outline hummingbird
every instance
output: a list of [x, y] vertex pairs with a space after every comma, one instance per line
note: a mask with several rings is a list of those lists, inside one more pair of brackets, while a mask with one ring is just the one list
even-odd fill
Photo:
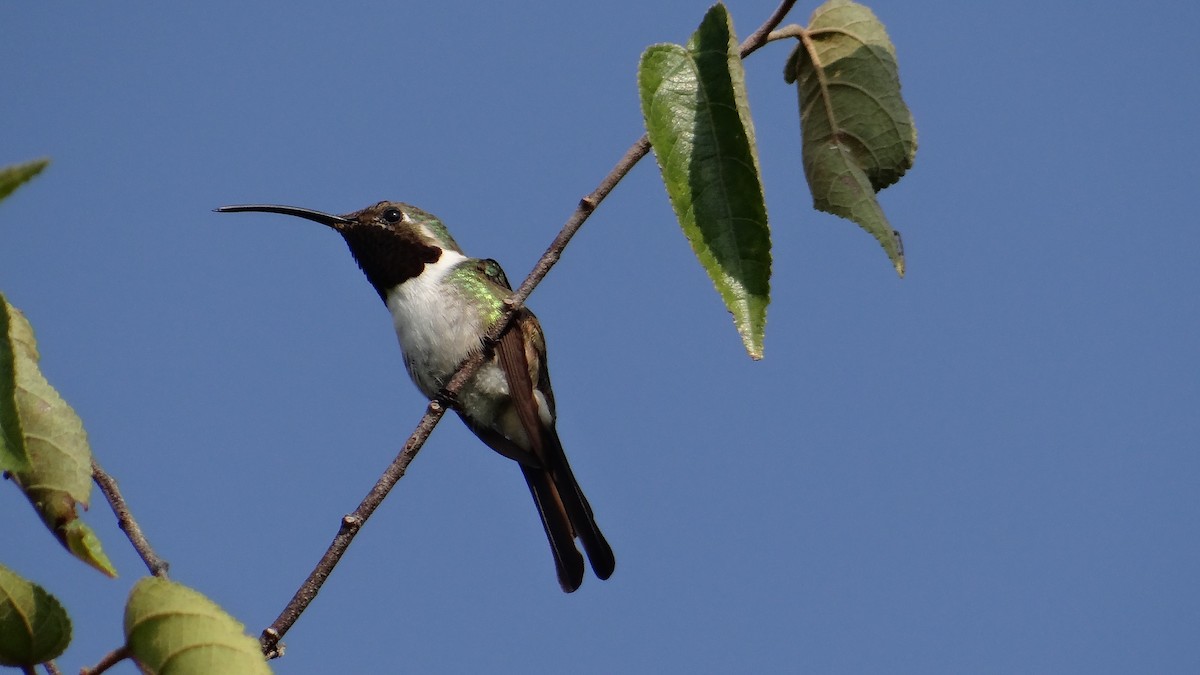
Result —
[[[467, 257], [441, 221], [433, 215], [406, 203], [383, 201], [358, 211], [339, 216], [299, 207], [255, 204], [219, 207], [217, 212], [268, 212], [300, 217], [329, 226], [343, 237], [355, 261], [390, 312], [408, 374], [424, 396], [434, 399], [464, 360], [483, 349], [483, 334], [502, 316], [505, 300], [513, 291], [497, 261]], [[607, 580], [616, 567], [613, 552], [597, 525], [590, 506], [569, 465], [556, 429], [556, 409], [547, 366], [545, 339], [539, 321], [532, 312], [522, 306], [499, 339], [492, 354], [456, 396], [452, 406], [467, 427], [489, 447], [518, 464], [532, 496], [552, 552], [559, 584], [568, 594], [580, 588], [585, 564], [574, 539], [579, 538], [596, 577]]]

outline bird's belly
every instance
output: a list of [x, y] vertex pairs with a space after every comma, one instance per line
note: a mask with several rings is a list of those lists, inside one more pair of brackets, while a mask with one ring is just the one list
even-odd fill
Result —
[[471, 329], [474, 322], [458, 317], [442, 315], [411, 321], [397, 321], [396, 332], [411, 377], [425, 396], [431, 397], [447, 383], [459, 364], [481, 348], [480, 332]]

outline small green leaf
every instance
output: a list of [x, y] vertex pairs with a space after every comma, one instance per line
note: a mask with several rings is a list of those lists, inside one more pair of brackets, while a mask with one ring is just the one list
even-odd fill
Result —
[[253, 675], [271, 672], [262, 654], [259, 641], [245, 634], [244, 626], [199, 592], [172, 581], [148, 576], [135, 584], [125, 609], [124, 626], [127, 647], [143, 672], [158, 675], [208, 675], [215, 672], [230, 675]]
[[888, 222], [876, 200], [874, 193], [896, 182], [912, 166], [916, 150], [916, 132], [910, 111], [902, 100], [895, 51], [883, 25], [867, 7], [847, 0], [830, 0], [818, 7], [785, 68], [785, 80], [798, 84], [802, 137], [802, 153], [806, 176], [817, 209], [853, 220], [880, 242], [901, 277], [906, 269], [899, 235]]
[[49, 163], [49, 159], [41, 159], [5, 167], [0, 170], [0, 200], [4, 199], [18, 187], [40, 173]]
[[678, 220], [699, 261], [712, 280], [732, 316], [749, 355], [758, 360], [762, 355], [771, 268], [770, 237], [754, 134], [744, 83], [744, 73], [729, 14], [721, 3], [710, 9], [686, 47], [672, 44], [651, 45], [642, 56], [638, 74], [642, 109], [649, 137]]
[[0, 666], [29, 667], [57, 658], [64, 652], [71, 640], [71, 621], [61, 604], [41, 587], [26, 580], [0, 564]]
[[61, 531], [61, 539], [69, 551], [79, 559], [111, 578], [115, 578], [118, 574], [104, 552], [98, 538], [88, 525], [78, 518], [67, 522]]
[[[44, 522], [66, 548], [86, 563], [111, 576], [116, 575], [91, 530], [78, 521], [77, 505], [87, 507], [92, 484], [91, 453], [82, 422], [74, 411], [45, 379], [38, 366], [39, 357], [32, 328], [26, 318], [0, 294], [0, 320], [6, 330], [0, 337], [0, 422], [4, 425], [5, 446], [14, 445], [27, 460], [27, 467], [11, 470], [12, 477], [38, 512]], [[11, 379], [6, 378], [3, 364], [11, 362]]]

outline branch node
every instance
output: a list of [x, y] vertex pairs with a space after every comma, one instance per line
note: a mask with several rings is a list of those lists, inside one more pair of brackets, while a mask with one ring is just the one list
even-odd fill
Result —
[[279, 658], [283, 656], [287, 646], [281, 642], [281, 634], [273, 627], [268, 627], [262, 631], [260, 638], [260, 642], [264, 656], [268, 660]]

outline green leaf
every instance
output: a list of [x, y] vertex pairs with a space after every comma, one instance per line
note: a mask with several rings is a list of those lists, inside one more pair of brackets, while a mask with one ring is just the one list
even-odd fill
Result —
[[127, 648], [144, 672], [160, 675], [208, 675], [215, 672], [230, 675], [250, 675], [271, 672], [262, 654], [259, 641], [245, 634], [244, 626], [199, 592], [163, 578], [147, 577], [135, 584], [125, 609], [124, 626]]
[[26, 580], [4, 566], [0, 564], [0, 666], [29, 667], [57, 658], [64, 652], [71, 640], [71, 621], [61, 604], [41, 587]]
[[[38, 366], [39, 356], [32, 328], [26, 318], [0, 294], [0, 314], [5, 332], [0, 338], [0, 422], [4, 427], [5, 446], [17, 446], [15, 455], [27, 458], [27, 467], [10, 470], [12, 477], [38, 512], [44, 522], [64, 546], [83, 561], [110, 576], [116, 575], [91, 530], [78, 521], [77, 505], [87, 507], [92, 484], [91, 453], [82, 422], [74, 411], [45, 379]], [[11, 362], [11, 379], [5, 379], [4, 364]]]
[[831, 0], [818, 7], [785, 68], [785, 80], [798, 84], [804, 168], [816, 209], [853, 220], [880, 242], [901, 277], [906, 269], [899, 233], [891, 227], [876, 200], [874, 193], [896, 182], [912, 165], [916, 150], [916, 131], [911, 114], [902, 98], [895, 52], [883, 25], [867, 7], [847, 0]]
[[721, 3], [711, 7], [686, 47], [672, 44], [651, 45], [642, 56], [638, 75], [642, 109], [648, 134], [675, 214], [694, 252], [728, 308], [750, 356], [759, 360], [762, 356], [771, 267], [770, 237], [754, 134], [745, 89], [743, 69], [729, 14]]
[[17, 384], [15, 363], [18, 344], [13, 341], [12, 330], [12, 313], [18, 311], [11, 308], [0, 293], [0, 471], [11, 472], [30, 469], [29, 453], [26, 448], [16, 401]]
[[111, 578], [115, 578], [117, 573], [114, 567], [104, 552], [98, 538], [90, 527], [80, 519], [74, 519], [66, 523], [59, 533], [62, 541], [68, 550], [76, 557]]
[[40, 173], [49, 163], [49, 159], [41, 159], [20, 164], [8, 166], [0, 170], [0, 200], [4, 199], [18, 187]]

